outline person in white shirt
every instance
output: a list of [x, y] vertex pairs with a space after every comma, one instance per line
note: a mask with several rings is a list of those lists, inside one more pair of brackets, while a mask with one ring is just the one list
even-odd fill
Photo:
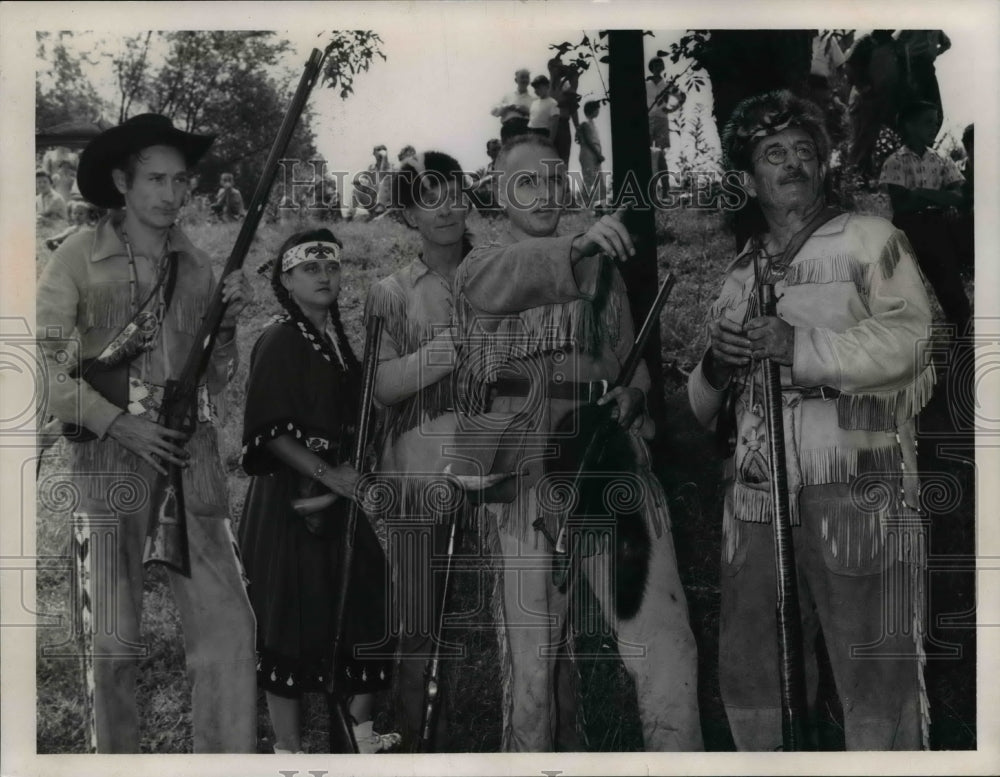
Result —
[[503, 96], [499, 103], [495, 105], [491, 111], [491, 115], [499, 117], [501, 121], [501, 131], [500, 136], [501, 142], [506, 142], [509, 138], [527, 132], [530, 107], [534, 99], [528, 90], [530, 78], [530, 71], [524, 67], [515, 72], [516, 90]]
[[539, 75], [530, 83], [538, 97], [531, 104], [528, 126], [529, 131], [546, 137], [550, 140], [554, 140], [558, 128], [559, 110], [557, 101], [550, 96], [551, 85], [549, 79], [543, 75]]

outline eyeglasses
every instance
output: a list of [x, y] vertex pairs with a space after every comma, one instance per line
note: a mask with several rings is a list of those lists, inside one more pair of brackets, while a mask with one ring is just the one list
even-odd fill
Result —
[[[786, 163], [790, 149], [784, 146], [775, 145], [769, 148], [753, 161], [758, 161], [762, 158], [766, 159], [770, 164], [777, 166]], [[818, 154], [816, 146], [810, 143], [799, 143], [792, 149], [799, 160], [805, 162], [814, 160]]]

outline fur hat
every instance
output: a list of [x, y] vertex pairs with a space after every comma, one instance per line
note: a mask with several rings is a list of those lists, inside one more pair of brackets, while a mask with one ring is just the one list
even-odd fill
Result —
[[789, 128], [798, 128], [807, 132], [816, 144], [820, 162], [827, 162], [831, 146], [822, 110], [813, 102], [795, 95], [787, 90], [776, 90], [747, 98], [737, 105], [722, 132], [721, 141], [727, 169], [751, 172], [753, 168], [751, 157], [754, 149], [761, 140]]
[[124, 197], [115, 187], [112, 177], [112, 170], [122, 165], [129, 156], [151, 146], [162, 145], [174, 147], [182, 153], [188, 166], [192, 166], [204, 155], [215, 140], [215, 135], [199, 135], [176, 129], [168, 118], [158, 114], [148, 113], [135, 116], [95, 137], [81, 153], [77, 175], [77, 183], [83, 198], [96, 205], [108, 208], [121, 208], [124, 204]]

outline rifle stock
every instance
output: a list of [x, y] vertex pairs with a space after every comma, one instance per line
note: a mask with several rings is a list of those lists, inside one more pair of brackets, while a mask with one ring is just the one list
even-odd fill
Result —
[[[358, 519], [359, 507], [356, 500], [352, 499], [344, 529], [344, 539], [338, 559], [333, 559], [337, 566], [339, 577], [334, 603], [334, 635], [331, 653], [334, 665], [331, 669], [326, 687], [330, 717], [329, 739], [331, 753], [354, 753], [358, 751], [352, 728], [349, 724], [345, 698], [337, 686], [338, 674], [336, 665], [341, 654], [355, 542], [355, 531]], [[372, 405], [383, 321], [381, 317], [371, 316], [368, 322], [363, 362], [361, 395], [352, 464], [360, 474], [363, 470], [371, 425]]]
[[[799, 751], [807, 749], [807, 722], [803, 641], [790, 517], [779, 367], [769, 358], [761, 361], [773, 515], [772, 520], [777, 588], [776, 595], [777, 634], [779, 646], [779, 672], [781, 699], [783, 751]], [[755, 252], [754, 264], [759, 306], [764, 316], [776, 316], [776, 303], [773, 285], [761, 283], [760, 259]]]
[[[159, 424], [168, 428], [189, 433], [193, 432], [198, 386], [207, 368], [228, 304], [223, 300], [221, 279], [242, 268], [266, 205], [279, 163], [287, 148], [310, 93], [319, 75], [325, 54], [314, 48], [267, 158], [245, 218], [200, 326], [192, 348], [177, 379], [168, 381], [158, 419]], [[168, 475], [158, 477], [151, 494], [153, 508], [147, 528], [143, 557], [143, 565], [161, 563], [189, 577], [190, 567], [181, 470], [168, 464]]]

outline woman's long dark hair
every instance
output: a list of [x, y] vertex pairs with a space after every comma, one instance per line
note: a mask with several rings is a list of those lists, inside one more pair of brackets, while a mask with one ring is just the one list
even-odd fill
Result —
[[[271, 286], [277, 300], [287, 314], [298, 324], [305, 327], [319, 343], [325, 344], [325, 339], [299, 307], [281, 281], [281, 267], [283, 254], [293, 247], [303, 243], [315, 241], [331, 242], [342, 248], [342, 243], [329, 229], [319, 228], [294, 233], [283, 243], [274, 259], [271, 274]], [[359, 361], [350, 345], [344, 329], [339, 310], [339, 303], [335, 301], [329, 311], [336, 335], [341, 354], [349, 372], [360, 374], [361, 366]], [[334, 355], [333, 362], [337, 363]]]

